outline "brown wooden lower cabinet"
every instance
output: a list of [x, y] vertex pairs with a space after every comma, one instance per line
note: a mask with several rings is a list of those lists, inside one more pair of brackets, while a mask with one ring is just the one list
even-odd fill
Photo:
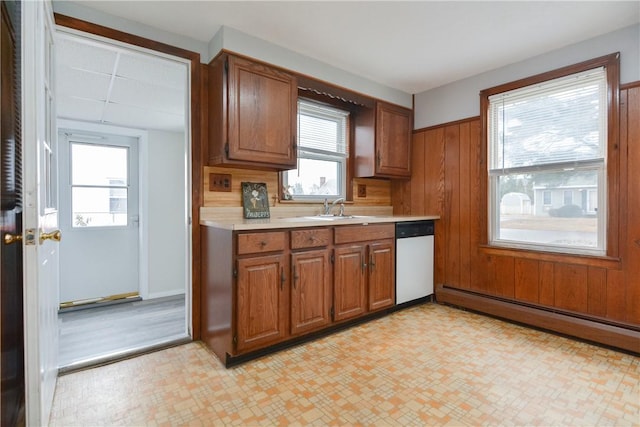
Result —
[[340, 245], [335, 248], [334, 292], [335, 310], [335, 321], [342, 320], [358, 316], [366, 312], [379, 310], [393, 306], [395, 302], [395, 224], [373, 224], [338, 227], [335, 231], [335, 242]]
[[377, 310], [393, 306], [395, 302], [395, 283], [387, 278], [395, 276], [395, 250], [394, 240], [390, 239], [380, 242], [368, 244], [369, 258], [368, 269], [369, 273], [368, 282], [369, 286], [368, 293], [368, 309], [371, 311]]
[[367, 268], [366, 253], [366, 245], [358, 244], [360, 245], [353, 245], [336, 247], [335, 252], [334, 281], [334, 320], [339, 321], [360, 316], [366, 312], [366, 272]]
[[296, 335], [312, 331], [326, 326], [331, 323], [331, 312], [332, 288], [330, 256], [328, 249], [320, 249], [295, 253], [291, 255], [292, 272], [291, 283], [291, 334]]
[[239, 259], [237, 271], [237, 317], [236, 350], [242, 352], [274, 344], [284, 339], [287, 335], [288, 293], [285, 289], [287, 282], [286, 272], [288, 272], [286, 259], [284, 254]]
[[372, 243], [340, 246], [335, 248], [335, 277], [334, 290], [335, 314], [334, 319], [337, 321], [357, 317], [369, 311], [379, 310], [393, 306], [395, 302], [395, 281], [389, 279], [394, 277], [395, 254], [394, 249], [394, 240], [390, 239]]
[[244, 355], [336, 325], [394, 305], [395, 280], [394, 223], [373, 225], [325, 227], [270, 231], [237, 232], [213, 227], [202, 226], [203, 256], [202, 260], [203, 284], [201, 299], [201, 321], [202, 339], [226, 365]]

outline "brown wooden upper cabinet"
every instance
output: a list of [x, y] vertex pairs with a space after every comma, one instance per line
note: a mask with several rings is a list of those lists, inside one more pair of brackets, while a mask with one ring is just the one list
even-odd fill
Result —
[[377, 100], [375, 110], [361, 112], [356, 118], [355, 177], [405, 178], [409, 178], [411, 174], [410, 167], [410, 146], [412, 127], [412, 110]]
[[297, 146], [297, 81], [295, 76], [266, 64], [224, 53], [213, 59], [209, 66], [208, 92], [209, 96], [209, 146], [208, 165], [213, 166], [229, 166], [271, 170], [283, 170], [296, 168]]

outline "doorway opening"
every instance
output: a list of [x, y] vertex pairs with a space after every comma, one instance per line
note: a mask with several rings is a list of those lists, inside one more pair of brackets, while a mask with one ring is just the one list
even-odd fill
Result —
[[60, 335], [59, 368], [62, 373], [191, 340], [191, 213], [190, 116], [190, 63], [186, 60], [64, 29], [58, 29], [56, 36], [56, 70], [60, 225], [64, 236], [60, 248], [59, 331]]

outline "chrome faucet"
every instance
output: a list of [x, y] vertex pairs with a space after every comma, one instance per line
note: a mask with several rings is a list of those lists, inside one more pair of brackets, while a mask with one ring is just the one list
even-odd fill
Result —
[[340, 204], [339, 216], [344, 216], [344, 203], [345, 199], [343, 198], [338, 198], [332, 202], [332, 205], [331, 210], [337, 203], [341, 203]]
[[335, 205], [339, 203], [340, 205], [339, 216], [344, 216], [344, 198], [339, 198], [333, 201], [330, 206], [327, 199], [325, 197], [323, 204], [323, 215], [331, 215], [331, 213]]

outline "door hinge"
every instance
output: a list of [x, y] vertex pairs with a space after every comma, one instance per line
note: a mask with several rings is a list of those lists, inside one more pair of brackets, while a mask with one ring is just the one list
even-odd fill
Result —
[[224, 148], [225, 155], [228, 160], [229, 157], [229, 144], [230, 143], [226, 142]]

